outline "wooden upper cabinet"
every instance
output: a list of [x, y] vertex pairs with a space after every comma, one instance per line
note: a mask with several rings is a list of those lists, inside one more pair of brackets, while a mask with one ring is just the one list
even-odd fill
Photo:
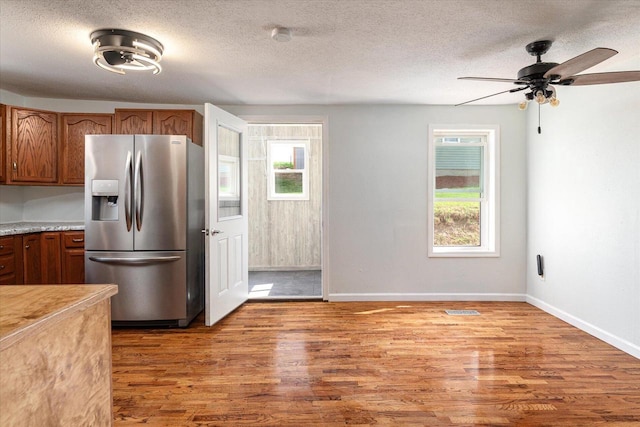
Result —
[[152, 110], [128, 109], [115, 109], [115, 134], [153, 134], [153, 114]]
[[9, 160], [6, 183], [12, 182], [29, 184], [38, 183], [58, 183], [58, 113], [46, 111], [11, 107], [10, 116], [11, 123], [9, 141]]
[[194, 110], [163, 110], [115, 109], [115, 134], [147, 134], [170, 135], [185, 135], [198, 145], [202, 145], [203, 135], [203, 118], [201, 114]]
[[62, 184], [84, 184], [84, 156], [85, 136], [92, 134], [111, 134], [112, 130], [113, 114], [61, 114], [62, 169]]
[[5, 128], [7, 124], [7, 120], [6, 115], [7, 108], [4, 104], [0, 104], [0, 183], [5, 183], [5, 165], [6, 143], [6, 136], [7, 132]]
[[185, 135], [198, 145], [202, 145], [203, 120], [201, 115], [197, 112], [193, 110], [153, 110], [153, 130], [155, 134], [170, 135]]
[[203, 116], [195, 110], [178, 110], [116, 109], [115, 114], [83, 113], [61, 113], [4, 105], [0, 104], [0, 183], [22, 185], [82, 185], [84, 181], [84, 139], [87, 134], [132, 134], [187, 135], [195, 144], [203, 145]]

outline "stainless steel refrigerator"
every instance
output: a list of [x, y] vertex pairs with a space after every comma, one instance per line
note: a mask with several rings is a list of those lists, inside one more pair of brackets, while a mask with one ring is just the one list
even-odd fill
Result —
[[114, 283], [118, 285], [118, 294], [111, 299], [112, 320], [115, 325], [156, 325], [161, 324], [184, 327], [204, 308], [204, 249], [201, 231], [204, 227], [204, 148], [193, 143], [185, 136], [143, 135], [88, 135], [85, 139], [85, 272], [87, 283]]

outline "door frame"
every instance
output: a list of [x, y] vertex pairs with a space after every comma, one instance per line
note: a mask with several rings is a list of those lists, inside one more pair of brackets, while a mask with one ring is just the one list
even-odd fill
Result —
[[322, 301], [328, 301], [330, 285], [329, 280], [329, 220], [328, 191], [329, 187], [328, 183], [329, 169], [328, 116], [321, 115], [244, 115], [238, 114], [237, 116], [247, 122], [249, 126], [263, 124], [322, 124], [322, 153], [321, 157], [322, 163], [322, 167], [321, 216], [321, 224], [320, 229], [321, 239], [321, 277]]

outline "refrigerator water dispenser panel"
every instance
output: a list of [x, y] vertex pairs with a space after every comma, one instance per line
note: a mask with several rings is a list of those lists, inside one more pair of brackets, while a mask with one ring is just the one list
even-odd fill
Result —
[[97, 221], [118, 221], [118, 180], [92, 180], [92, 220]]

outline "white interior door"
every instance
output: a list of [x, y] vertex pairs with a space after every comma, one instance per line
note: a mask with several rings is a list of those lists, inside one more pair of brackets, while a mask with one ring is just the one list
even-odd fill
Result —
[[223, 110], [207, 103], [205, 107], [205, 162], [206, 166], [205, 213], [205, 325], [211, 326], [248, 300], [248, 270], [247, 171], [245, 140], [247, 123]]

